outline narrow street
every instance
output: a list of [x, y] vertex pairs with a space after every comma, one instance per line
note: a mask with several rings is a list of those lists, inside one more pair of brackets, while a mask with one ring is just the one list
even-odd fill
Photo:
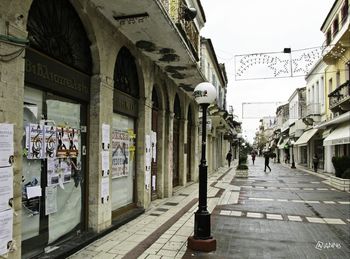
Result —
[[263, 173], [264, 159], [258, 157], [254, 165], [249, 161], [249, 179], [236, 178], [229, 184], [240, 188], [232, 188], [240, 191], [238, 203], [234, 204], [227, 202], [227, 204], [217, 205], [212, 215], [212, 234], [217, 239], [218, 247], [214, 257], [220, 258], [224, 257], [229, 258], [348, 258], [350, 253], [350, 197], [349, 193], [339, 191], [326, 184], [322, 183], [322, 178], [314, 176], [297, 169], [293, 169], [277, 163], [270, 163], [271, 173]]

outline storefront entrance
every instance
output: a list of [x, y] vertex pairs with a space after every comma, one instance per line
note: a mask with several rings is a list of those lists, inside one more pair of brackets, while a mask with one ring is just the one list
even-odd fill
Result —
[[138, 113], [139, 83], [138, 78], [137, 69], [134, 57], [128, 48], [122, 47], [119, 51], [116, 59], [114, 71], [113, 113], [112, 142], [112, 218], [114, 220], [123, 215], [125, 212], [136, 208], [136, 192], [137, 188], [136, 173], [136, 158], [137, 154], [136, 149], [136, 133], [137, 128], [136, 124]]
[[130, 205], [134, 202], [135, 164], [134, 137], [133, 139], [134, 131], [134, 119], [115, 113], [113, 115], [112, 140], [112, 182], [111, 186], [112, 200], [112, 212]]
[[78, 15], [68, 0], [57, 1], [51, 0], [34, 0], [28, 14], [27, 26], [29, 45], [25, 54], [25, 78], [23, 111], [24, 115], [23, 144], [22, 195], [22, 258], [32, 257], [43, 252], [46, 246], [59, 246], [60, 242], [71, 238], [79, 232], [87, 229], [86, 218], [86, 192], [88, 179], [86, 179], [86, 159], [87, 155], [86, 142], [88, 130], [87, 119], [87, 108], [90, 98], [90, 79], [92, 68], [92, 62], [90, 50], [90, 42]]
[[[80, 230], [84, 228], [83, 198], [85, 190], [81, 183], [85, 177], [86, 139], [86, 133], [81, 131], [81, 126], [86, 124], [86, 105], [80, 102], [30, 87], [25, 87], [24, 96], [24, 127], [23, 150], [26, 150], [26, 155], [23, 159], [22, 184], [22, 240], [23, 258], [42, 252], [44, 246], [48, 245], [69, 234], [73, 234], [74, 230]], [[63, 140], [66, 152], [59, 157], [59, 140], [60, 132], [65, 132], [64, 136], [68, 137], [68, 141]], [[39, 126], [44, 131], [42, 136], [38, 130]], [[36, 129], [33, 139], [32, 128]], [[55, 141], [57, 149], [51, 149], [54, 145]], [[33, 193], [36, 189], [40, 193]], [[52, 142], [46, 141], [51, 139]]]

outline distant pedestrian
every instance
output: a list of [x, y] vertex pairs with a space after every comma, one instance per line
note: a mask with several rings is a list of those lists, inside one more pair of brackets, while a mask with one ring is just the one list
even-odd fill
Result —
[[319, 161], [319, 159], [316, 153], [315, 153], [312, 159], [313, 163], [314, 172], [317, 172]]
[[286, 153], [285, 156], [285, 161], [283, 161], [287, 164], [291, 163], [290, 162], [290, 158], [289, 153]]
[[264, 155], [265, 163], [264, 172], [266, 172], [266, 168], [268, 168], [270, 171], [271, 173], [271, 168], [269, 166], [270, 153], [269, 152], [265, 152]]
[[256, 155], [255, 151], [252, 151], [251, 155], [253, 164], [254, 166]]
[[231, 150], [227, 153], [226, 158], [227, 162], [228, 160], [228, 166], [230, 167], [231, 162], [232, 158], [232, 154]]

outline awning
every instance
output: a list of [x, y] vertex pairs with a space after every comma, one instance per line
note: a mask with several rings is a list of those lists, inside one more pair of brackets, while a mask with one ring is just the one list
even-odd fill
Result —
[[303, 146], [307, 145], [308, 141], [315, 135], [318, 130], [319, 129], [312, 129], [310, 130], [309, 130], [303, 133], [300, 138], [296, 141], [294, 145], [299, 146]]
[[325, 140], [324, 138], [323, 145], [325, 146], [336, 145], [349, 144], [350, 142], [350, 124], [346, 124], [337, 128], [329, 134], [329, 135]]
[[289, 140], [289, 138], [284, 138], [286, 139], [283, 139], [282, 143], [280, 140], [281, 144], [278, 145], [279, 150], [280, 149], [283, 149], [288, 142]]

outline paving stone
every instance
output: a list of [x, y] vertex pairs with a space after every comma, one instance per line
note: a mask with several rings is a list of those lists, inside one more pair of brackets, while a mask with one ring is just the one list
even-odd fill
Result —
[[328, 224], [346, 224], [345, 222], [340, 219], [328, 218], [323, 218], [324, 221]]
[[283, 220], [283, 217], [281, 215], [275, 214], [266, 214], [266, 218], [268, 219]]
[[326, 223], [322, 218], [310, 217], [306, 217], [307, 220], [311, 223], [323, 223], [321, 224]]
[[256, 213], [248, 212], [247, 215], [247, 217], [254, 218], [263, 218], [264, 215], [261, 213]]
[[303, 219], [299, 216], [287, 216], [290, 221], [296, 221], [301, 222], [302, 220]]
[[350, 204], [350, 202], [348, 201], [338, 201], [339, 204], [347, 205]]
[[220, 210], [220, 215], [230, 215], [230, 211], [226, 210], [222, 210], [221, 212]]
[[242, 216], [242, 212], [240, 211], [231, 211], [230, 215], [233, 216], [239, 217]]

